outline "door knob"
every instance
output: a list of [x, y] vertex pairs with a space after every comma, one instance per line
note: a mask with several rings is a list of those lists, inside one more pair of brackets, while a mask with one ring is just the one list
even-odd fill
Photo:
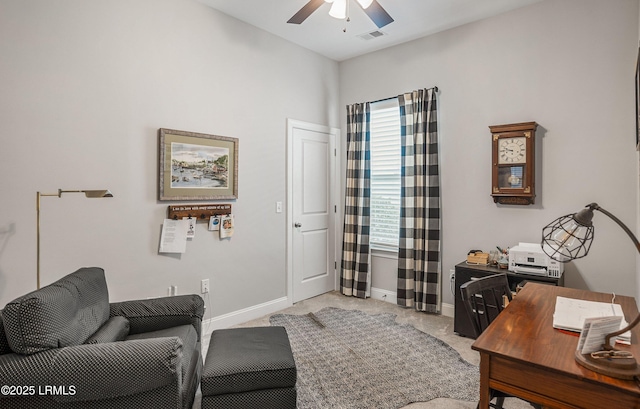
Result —
[[302, 224], [297, 222], [294, 224], [294, 227], [298, 228], [303, 226], [302, 225]]

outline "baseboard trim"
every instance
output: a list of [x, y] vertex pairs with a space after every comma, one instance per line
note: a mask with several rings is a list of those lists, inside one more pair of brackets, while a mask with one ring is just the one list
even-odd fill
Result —
[[[387, 290], [371, 287], [371, 298], [379, 300], [388, 302], [393, 304], [397, 304], [397, 293]], [[441, 306], [441, 315], [453, 318], [454, 316], [454, 304], [442, 303]]]
[[285, 296], [277, 299], [236, 311], [211, 318], [202, 322], [202, 350], [206, 353], [211, 335], [214, 330], [228, 328], [233, 326], [239, 324], [268, 315], [289, 307], [293, 305], [289, 298]]
[[371, 298], [374, 299], [383, 301], [395, 304], [397, 303], [397, 293], [387, 290], [371, 287]]
[[453, 304], [443, 303], [442, 302], [441, 309], [441, 313], [444, 317], [445, 316], [453, 318], [454, 316], [454, 314], [455, 308]]
[[[203, 321], [202, 326], [202, 351], [206, 354], [212, 332], [217, 329], [222, 329], [227, 328], [280, 311], [293, 305], [287, 296], [236, 311], [208, 319]], [[371, 298], [382, 301], [397, 304], [397, 293], [392, 291], [371, 287]], [[441, 314], [448, 317], [454, 317], [454, 304], [442, 303]]]

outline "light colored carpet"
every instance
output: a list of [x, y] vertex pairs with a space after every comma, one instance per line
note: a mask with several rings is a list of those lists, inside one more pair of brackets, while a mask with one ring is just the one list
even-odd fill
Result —
[[[341, 295], [337, 292], [332, 292], [300, 302], [277, 313], [281, 314], [297, 314], [302, 315], [311, 312], [316, 312], [326, 307], [334, 307], [344, 309], [359, 310], [369, 314], [391, 313], [397, 315], [396, 322], [403, 324], [409, 324], [422, 331], [442, 340], [458, 351], [463, 359], [475, 365], [479, 365], [479, 354], [471, 349], [472, 339], [458, 336], [453, 331], [453, 319], [445, 316], [421, 313], [411, 309], [407, 309], [387, 302], [370, 299], [365, 300]], [[426, 402], [420, 402], [407, 405], [402, 409], [476, 409], [476, 402], [468, 402], [445, 398], [439, 398]], [[504, 405], [505, 409], [529, 409], [532, 407], [527, 403], [515, 398], [507, 398]], [[270, 326], [269, 319], [271, 315], [266, 316], [239, 325], [236, 327], [265, 326]], [[199, 395], [193, 409], [200, 409]]]

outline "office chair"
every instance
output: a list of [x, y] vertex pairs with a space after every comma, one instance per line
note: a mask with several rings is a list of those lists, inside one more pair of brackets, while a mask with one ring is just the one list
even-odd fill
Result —
[[[469, 318], [472, 323], [476, 339], [484, 331], [512, 299], [512, 294], [508, 282], [506, 274], [497, 274], [481, 278], [473, 279], [461, 285], [460, 289], [463, 302]], [[491, 408], [502, 409], [505, 398], [512, 396], [503, 392], [495, 390], [491, 390], [490, 402], [496, 397], [496, 404], [490, 403]], [[540, 405], [529, 402], [536, 409], [543, 409]]]

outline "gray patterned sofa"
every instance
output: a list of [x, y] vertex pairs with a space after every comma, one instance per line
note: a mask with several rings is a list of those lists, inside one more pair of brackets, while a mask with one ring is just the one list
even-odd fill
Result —
[[96, 409], [164, 408], [181, 409], [191, 408], [199, 382], [203, 365], [200, 350], [201, 323], [204, 312], [204, 303], [198, 295], [190, 295], [113, 303], [109, 303], [104, 271], [99, 268], [82, 268], [52, 284], [18, 298], [6, 305], [0, 316], [0, 408], [7, 409], [69, 409], [73, 408]]

